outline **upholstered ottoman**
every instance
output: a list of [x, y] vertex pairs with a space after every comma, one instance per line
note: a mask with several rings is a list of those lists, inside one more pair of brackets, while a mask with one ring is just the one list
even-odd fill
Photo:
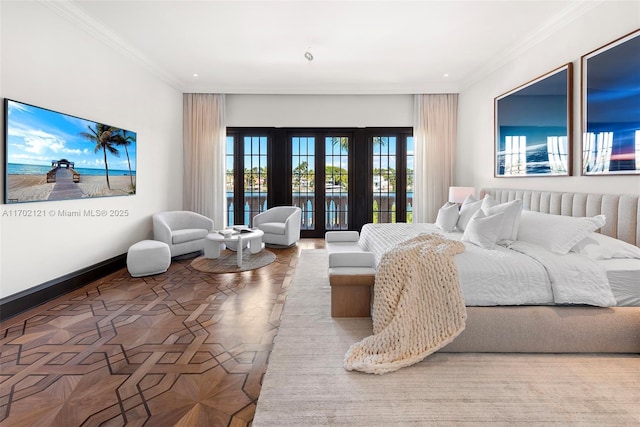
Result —
[[159, 274], [167, 271], [171, 261], [171, 256], [169, 246], [163, 242], [152, 240], [143, 240], [131, 246], [128, 251], [126, 260], [128, 270], [132, 277], [138, 277]]
[[360, 237], [358, 231], [330, 231], [325, 234], [325, 246], [329, 256], [329, 267], [328, 272], [331, 289], [331, 317], [369, 317], [371, 312], [372, 290], [375, 279], [375, 258], [372, 252], [364, 251], [358, 242]]

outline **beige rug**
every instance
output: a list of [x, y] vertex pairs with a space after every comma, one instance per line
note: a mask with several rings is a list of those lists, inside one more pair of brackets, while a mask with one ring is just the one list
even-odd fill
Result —
[[350, 345], [372, 333], [371, 319], [334, 319], [330, 317], [330, 290], [326, 273], [327, 263], [325, 250], [311, 250], [302, 252], [284, 307], [281, 323], [259, 398], [253, 426], [334, 426], [338, 425], [359, 426], [419, 425], [440, 426], [474, 425], [511, 426], [525, 425], [624, 426], [638, 426], [640, 420], [640, 356], [615, 355], [435, 353], [418, 364], [382, 376], [344, 371], [343, 357]]
[[243, 251], [242, 266], [240, 267], [237, 266], [237, 252], [223, 249], [219, 258], [213, 259], [206, 258], [203, 256], [198, 257], [191, 262], [191, 266], [198, 271], [213, 273], [228, 273], [252, 270], [263, 267], [270, 264], [275, 261], [276, 255], [272, 252], [267, 250], [263, 250], [256, 254], [251, 254], [249, 250]]

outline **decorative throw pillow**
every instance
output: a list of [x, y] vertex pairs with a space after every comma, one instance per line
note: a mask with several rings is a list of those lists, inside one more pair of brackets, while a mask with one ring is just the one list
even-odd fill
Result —
[[498, 213], [488, 216], [481, 210], [478, 210], [473, 216], [468, 223], [461, 240], [472, 243], [476, 245], [487, 249], [491, 249], [495, 248], [496, 242], [501, 229], [504, 215], [503, 213]]
[[575, 217], [565, 216], [529, 211], [524, 210], [521, 215], [518, 231], [517, 240], [537, 245], [559, 254], [567, 254], [572, 247], [605, 224], [606, 220], [605, 215], [599, 215], [592, 217]]
[[474, 202], [478, 200], [479, 199], [476, 199], [474, 195], [470, 194], [466, 196], [462, 204], [464, 205], [465, 204]]
[[458, 220], [459, 214], [459, 209], [457, 204], [448, 202], [439, 209], [436, 220], [436, 226], [441, 229], [445, 231], [450, 232], [454, 231]]
[[456, 225], [460, 231], [465, 231], [465, 229], [472, 216], [479, 210], [481, 209], [482, 204], [482, 200], [477, 201], [471, 196], [467, 196], [460, 209], [458, 221]]
[[617, 258], [627, 258], [640, 259], [640, 248], [618, 239], [598, 233], [591, 233], [571, 248], [571, 252], [578, 253], [593, 259], [602, 260]]
[[502, 228], [498, 237], [498, 242], [504, 242], [508, 243], [517, 239], [518, 230], [522, 209], [522, 200], [515, 200], [500, 204], [491, 196], [487, 195], [483, 200], [482, 206], [481, 208], [487, 216], [497, 213], [504, 213]]

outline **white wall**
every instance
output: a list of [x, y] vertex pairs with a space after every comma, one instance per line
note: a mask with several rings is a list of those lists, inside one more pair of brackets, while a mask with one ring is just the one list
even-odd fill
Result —
[[[71, 23], [52, 9], [39, 2], [1, 2], [0, 6], [1, 30], [0, 96], [99, 122], [107, 123], [137, 132], [137, 192], [135, 196], [0, 205], [0, 238], [0, 297], [5, 297], [126, 252], [131, 244], [147, 237], [151, 231], [151, 213], [161, 210], [181, 208], [182, 202], [182, 94], [156, 78], [148, 71]], [[86, 209], [128, 209], [129, 216], [103, 218], [81, 217], [66, 218], [51, 216], [36, 218], [7, 216], [7, 211], [41, 209], [48, 211]], [[4, 169], [1, 180], [4, 188]]]
[[[640, 194], [640, 176], [578, 176], [581, 171], [580, 112], [580, 57], [589, 52], [640, 27], [640, 2], [603, 2], [532, 48], [524, 52], [515, 60], [505, 65], [490, 76], [461, 91], [459, 99], [459, 115], [456, 184], [483, 187], [536, 189]], [[494, 113], [493, 106], [494, 98], [568, 62], [574, 63], [573, 158], [574, 177], [523, 178], [494, 178]]]
[[[580, 56], [640, 27], [640, 2], [601, 2], [548, 37], [496, 71], [490, 76], [480, 80], [462, 91], [459, 98], [458, 137], [455, 183], [465, 186], [519, 188], [595, 192], [640, 193], [640, 176], [581, 176], [580, 103]], [[574, 63], [573, 122], [573, 177], [558, 177], [494, 178], [494, 98], [569, 62]], [[413, 95], [370, 96], [328, 95], [227, 95], [227, 125], [232, 126], [330, 127], [347, 126], [413, 126]]]
[[227, 95], [226, 100], [227, 126], [234, 127], [337, 127], [409, 127], [413, 126], [413, 95]]

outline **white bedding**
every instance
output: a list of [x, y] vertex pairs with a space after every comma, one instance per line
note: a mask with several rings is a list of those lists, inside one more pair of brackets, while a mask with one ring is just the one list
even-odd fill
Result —
[[616, 306], [616, 301], [611, 290], [605, 270], [594, 260], [575, 253], [568, 253], [564, 255], [558, 255], [539, 246], [519, 241], [514, 241], [509, 245], [509, 249], [515, 250], [539, 261], [544, 267], [550, 279], [555, 304], [585, 304], [605, 307]]
[[[522, 305], [540, 305], [572, 303], [611, 306], [616, 305], [604, 271], [596, 262], [579, 255], [564, 257], [562, 261], [551, 255], [555, 262], [569, 262], [573, 267], [552, 262], [545, 266], [542, 252], [536, 251], [538, 258], [500, 246], [492, 250], [485, 249], [465, 241], [465, 252], [455, 257], [461, 287], [467, 306]], [[419, 233], [437, 233], [454, 240], [460, 240], [463, 234], [459, 232], [445, 232], [439, 229], [433, 224], [398, 224], [366, 224], [361, 231], [359, 244], [365, 250], [373, 252], [377, 265], [384, 253], [397, 244]], [[571, 277], [561, 277], [562, 269], [571, 270]], [[582, 283], [589, 283], [590, 292], [583, 292]], [[552, 271], [553, 284], [548, 271]], [[524, 252], [521, 244], [517, 247]]]
[[640, 306], [640, 259], [610, 259], [606, 260], [601, 260], [597, 261], [605, 270], [614, 296], [618, 306]]

